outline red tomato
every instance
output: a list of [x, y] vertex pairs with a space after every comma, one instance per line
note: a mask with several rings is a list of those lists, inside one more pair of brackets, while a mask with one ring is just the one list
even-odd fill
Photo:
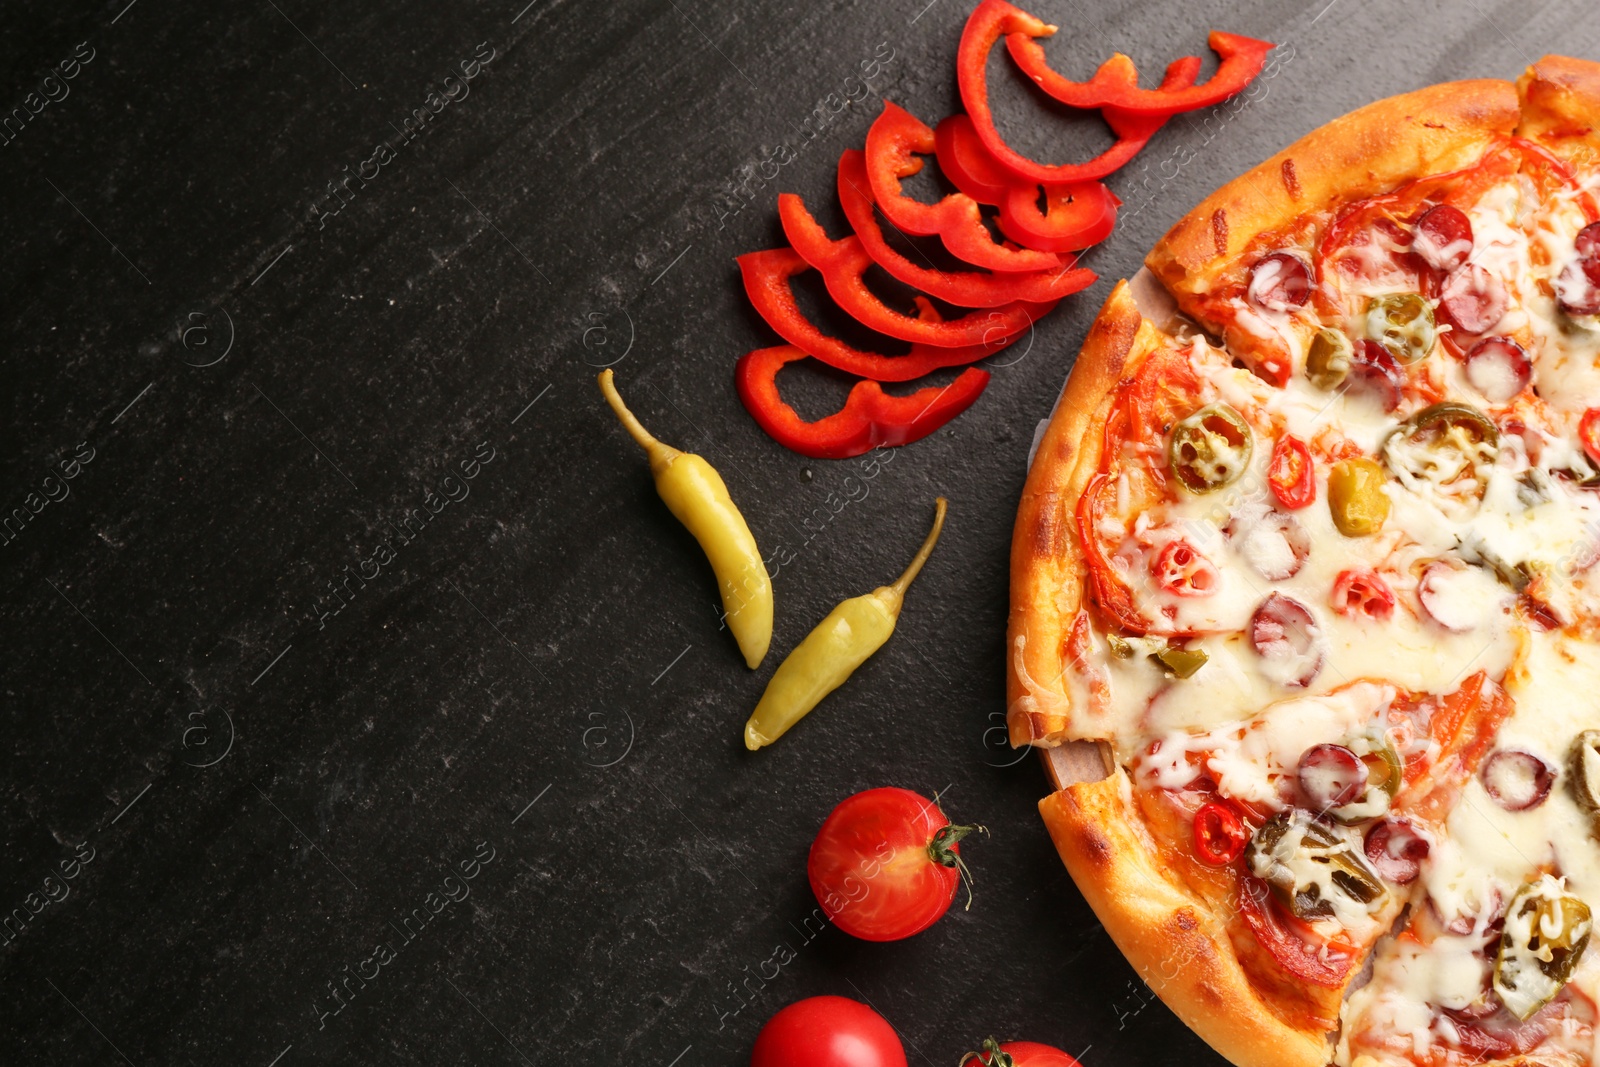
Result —
[[1579, 433], [1580, 442], [1586, 454], [1592, 462], [1600, 465], [1600, 408], [1590, 408], [1584, 414], [1580, 422]]
[[963, 1058], [962, 1063], [975, 1063], [985, 1067], [1081, 1067], [1078, 1061], [1072, 1056], [1059, 1049], [1036, 1042], [1017, 1041], [1000, 1044], [991, 1037], [982, 1042], [982, 1052], [969, 1053]]
[[1272, 493], [1283, 507], [1293, 510], [1305, 507], [1314, 501], [1316, 494], [1313, 463], [1307, 445], [1297, 437], [1285, 433], [1276, 443], [1269, 463], [1268, 480]]
[[840, 996], [819, 996], [798, 1001], [780, 1010], [767, 1022], [756, 1039], [750, 1067], [908, 1067], [902, 1044], [890, 1024], [867, 1005]]
[[1184, 539], [1178, 539], [1167, 543], [1156, 556], [1151, 565], [1151, 573], [1163, 590], [1174, 595], [1186, 597], [1202, 597], [1212, 595], [1217, 589], [1221, 580], [1217, 568]]
[[879, 788], [855, 794], [839, 804], [826, 819], [810, 849], [807, 870], [812, 890], [828, 917], [846, 933], [868, 941], [895, 941], [920, 932], [936, 922], [950, 907], [963, 872], [957, 842], [976, 827], [952, 826], [936, 804], [907, 789]]
[[1221, 803], [1209, 802], [1196, 811], [1193, 823], [1196, 854], [1201, 861], [1211, 866], [1225, 866], [1239, 857], [1251, 838], [1251, 833], [1234, 811]]

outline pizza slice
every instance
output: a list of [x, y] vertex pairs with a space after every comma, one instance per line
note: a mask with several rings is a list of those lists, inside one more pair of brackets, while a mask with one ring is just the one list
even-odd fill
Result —
[[1055, 843], [1086, 897], [1142, 977], [1211, 1043], [1244, 1062], [1326, 1063], [1345, 990], [1359, 973], [1369, 951], [1402, 912], [1425, 855], [1464, 777], [1471, 775], [1512, 704], [1502, 687], [1480, 671], [1440, 696], [1413, 694], [1379, 681], [1358, 680], [1325, 694], [1289, 698], [1248, 719], [1157, 738], [1107, 779], [1072, 785], [1048, 797], [1040, 806]]

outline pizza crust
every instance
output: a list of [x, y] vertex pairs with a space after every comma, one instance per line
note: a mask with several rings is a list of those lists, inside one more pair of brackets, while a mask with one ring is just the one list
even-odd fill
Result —
[[1593, 165], [1600, 154], [1600, 63], [1548, 54], [1528, 68], [1516, 84], [1521, 102], [1521, 123], [1517, 132], [1522, 136], [1537, 140], [1567, 161]]
[[1038, 805], [1056, 848], [1087, 902], [1138, 974], [1181, 1020], [1224, 1057], [1239, 1064], [1272, 1064], [1276, 1067], [1322, 1067], [1330, 1061], [1332, 1045], [1328, 1035], [1284, 1021], [1250, 983], [1231, 944], [1224, 916], [1175, 883], [1160, 861], [1161, 845], [1138, 832], [1142, 821], [1133, 809], [1128, 778], [1120, 769], [1103, 781], [1073, 785], [1045, 797]]
[[1146, 353], [1159, 334], [1141, 315], [1128, 282], [1118, 282], [1090, 329], [1033, 460], [1020, 502], [1012, 539], [1010, 607], [1007, 637], [1007, 719], [1011, 745], [1055, 746], [1066, 740], [1074, 723], [1063, 648], [1070, 622], [1084, 606], [1084, 576], [1075, 513], [1077, 500], [1099, 463], [1103, 448], [1102, 425], [1124, 368]]
[[1261, 235], [1283, 230], [1307, 212], [1332, 209], [1380, 193], [1412, 179], [1462, 168], [1478, 158], [1493, 138], [1511, 134], [1519, 120], [1517, 89], [1508, 81], [1484, 79], [1440, 84], [1371, 103], [1318, 128], [1274, 156], [1218, 189], [1182, 218], [1152, 249], [1145, 262], [1187, 313], [1199, 317], [1207, 328], [1220, 333], [1223, 324], [1205, 321], [1195, 300], [1248, 269], [1239, 256]]

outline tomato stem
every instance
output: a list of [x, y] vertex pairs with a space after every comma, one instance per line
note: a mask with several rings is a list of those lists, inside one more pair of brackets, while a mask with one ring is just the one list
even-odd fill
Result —
[[933, 862], [943, 866], [957, 869], [961, 877], [961, 882], [967, 890], [968, 899], [964, 910], [970, 910], [973, 898], [971, 873], [952, 846], [975, 831], [988, 835], [989, 831], [983, 825], [947, 825], [936, 832], [927, 847], [927, 853]]
[[963, 1067], [970, 1062], [975, 1061], [982, 1067], [1014, 1067], [1014, 1059], [1002, 1049], [996, 1039], [991, 1036], [984, 1039], [980, 1046], [982, 1051], [966, 1053], [958, 1063], [958, 1067]]

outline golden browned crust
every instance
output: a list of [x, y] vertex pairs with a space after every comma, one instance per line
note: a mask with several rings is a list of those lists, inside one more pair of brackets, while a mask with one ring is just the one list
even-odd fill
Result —
[[1288, 1022], [1253, 987], [1235, 955], [1227, 927], [1227, 918], [1174, 882], [1170, 870], [1160, 862], [1161, 846], [1141, 835], [1139, 818], [1133, 809], [1127, 776], [1120, 770], [1102, 781], [1074, 785], [1049, 795], [1040, 802], [1040, 811], [1061, 857], [1084, 896], [1121, 951], [1143, 979], [1184, 1022], [1223, 1056], [1238, 1064], [1272, 1064], [1276, 1067], [1322, 1067], [1330, 1061], [1331, 1043], [1322, 1029]]
[[1519, 135], [1538, 141], [1569, 162], [1591, 167], [1600, 161], [1600, 63], [1553, 55], [1544, 57], [1530, 67], [1516, 83], [1521, 102], [1521, 123], [1518, 128]]
[[1021, 498], [1012, 540], [1010, 606], [1007, 640], [1007, 701], [1009, 734], [1012, 745], [1061, 743], [1071, 723], [1073, 707], [1066, 685], [1063, 647], [1071, 622], [1083, 606], [1085, 577], [1075, 518], [1076, 501], [1100, 461], [1106, 410], [1125, 367], [1159, 335], [1142, 317], [1125, 280], [1114, 288], [1091, 328], [1059, 398], [1049, 426], [1037, 450]]
[[1477, 159], [1494, 137], [1512, 133], [1519, 116], [1517, 94], [1510, 82], [1488, 79], [1445, 83], [1374, 102], [1318, 128], [1278, 154], [1215, 191], [1181, 219], [1152, 249], [1145, 262], [1177, 299], [1185, 313], [1196, 314], [1193, 298], [1212, 290], [1235, 265], [1238, 257], [1258, 235], [1287, 229], [1305, 214], [1327, 210], [1386, 191], [1414, 178], [1456, 170]]

